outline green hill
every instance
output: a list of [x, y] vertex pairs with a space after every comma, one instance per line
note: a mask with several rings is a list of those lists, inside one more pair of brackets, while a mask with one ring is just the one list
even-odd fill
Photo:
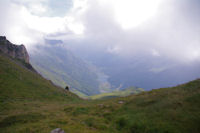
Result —
[[26, 100], [30, 101], [35, 100], [47, 101], [52, 100], [57, 100], [61, 101], [65, 99], [73, 99], [72, 94], [66, 91], [65, 90], [54, 85], [49, 81], [43, 78], [37, 73], [25, 67], [22, 61], [16, 60], [6, 56], [2, 54], [0, 54], [0, 93], [1, 91], [0, 99], [2, 102], [11, 101], [17, 101]]
[[[24, 66], [24, 61], [18, 60], [8, 57], [1, 53], [0, 54], [0, 132], [4, 133], [7, 132], [20, 132], [20, 127], [19, 129], [15, 129], [19, 125], [15, 123], [26, 123], [28, 124], [43, 119], [44, 114], [43, 116], [42, 112], [45, 113], [44, 109], [45, 110], [50, 110], [56, 108], [57, 104], [72, 103], [81, 100], [77, 96], [69, 92], [65, 91], [65, 90], [54, 85], [49, 81], [41, 77], [40, 75]], [[10, 126], [13, 126], [14, 128], [10, 130]]]

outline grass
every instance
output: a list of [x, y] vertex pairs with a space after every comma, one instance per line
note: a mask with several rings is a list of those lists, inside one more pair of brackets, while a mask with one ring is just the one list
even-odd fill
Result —
[[170, 88], [163, 88], [124, 97], [100, 100], [82, 100], [75, 95], [62, 89], [52, 85], [50, 81], [46, 80], [37, 74], [22, 67], [12, 59], [4, 56], [0, 55], [0, 133], [47, 133], [56, 128], [61, 128], [70, 133], [199, 133], [200, 131], [200, 80], [195, 80], [185, 84]]
[[107, 99], [117, 97], [123, 97], [128, 96], [132, 94], [136, 94], [140, 93], [144, 91], [144, 89], [140, 88], [139, 88], [132, 87], [128, 88], [124, 90], [115, 91], [108, 93], [103, 93], [96, 95], [94, 95], [86, 97], [86, 98], [94, 100], [101, 99]]

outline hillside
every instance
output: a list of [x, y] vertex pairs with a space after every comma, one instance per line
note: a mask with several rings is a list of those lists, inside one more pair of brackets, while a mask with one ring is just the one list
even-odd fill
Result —
[[62, 128], [67, 133], [199, 133], [200, 131], [200, 79], [195, 80], [175, 87], [167, 88], [162, 88], [144, 92], [137, 94], [124, 97], [99, 100], [83, 100], [78, 98], [77, 96], [54, 85], [49, 81], [45, 79], [24, 64], [24, 60], [14, 58], [9, 56], [4, 53], [0, 52], [0, 128], [0, 132], [5, 133], [50, 133], [50, 131], [56, 128]]
[[24, 100], [32, 101], [33, 100], [43, 100], [41, 101], [50, 100], [52, 99], [57, 100], [72, 99], [71, 94], [63, 89], [58, 87], [54, 85], [49, 81], [45, 79], [35, 72], [32, 71], [25, 67], [21, 67], [25, 64], [17, 60], [11, 58], [4, 55], [0, 54], [0, 91], [1, 93], [0, 98], [2, 102]]
[[[21, 130], [17, 123], [21, 123], [19, 124], [25, 123], [29, 124], [29, 122], [32, 123], [44, 118], [44, 117], [45, 110], [51, 110], [56, 107], [56, 104], [72, 103], [81, 100], [77, 96], [67, 91], [52, 84], [52, 82], [47, 80], [42, 77], [32, 68], [30, 64], [24, 62], [24, 60], [14, 58], [0, 51], [0, 132], [4, 133], [6, 132], [10, 132], [10, 126], [15, 127], [11, 130], [14, 132], [21, 132]], [[26, 132], [28, 131], [23, 131]]]
[[36, 52], [31, 53], [31, 63], [38, 72], [46, 78], [50, 80], [55, 84], [62, 87], [63, 89], [66, 85], [70, 86], [70, 89], [75, 92], [79, 93], [79, 92], [84, 94], [87, 95], [92, 95], [100, 93], [99, 86], [100, 84], [98, 80], [98, 76], [97, 74], [89, 64], [79, 58], [75, 56], [68, 50], [62, 47], [62, 44], [57, 45], [55, 44], [45, 44], [48, 46], [40, 46]]
[[12, 59], [0, 55], [0, 92], [1, 90], [0, 99], [0, 131], [3, 133], [9, 133], [13, 132], [18, 133], [25, 133], [29, 132], [36, 133], [40, 132], [43, 133], [48, 133], [52, 130], [59, 127], [70, 133], [130, 133], [189, 133], [187, 132], [195, 133], [199, 133], [200, 113], [200, 80], [196, 80], [176, 87], [168, 88], [163, 88], [141, 93], [139, 94], [121, 98], [117, 98], [106, 100], [95, 100], [90, 101], [80, 100], [74, 95], [52, 85], [51, 82], [44, 79], [37, 74], [23, 68], [17, 64]]

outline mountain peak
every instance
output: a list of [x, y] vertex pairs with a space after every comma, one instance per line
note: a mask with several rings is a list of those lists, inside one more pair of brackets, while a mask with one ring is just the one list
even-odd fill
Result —
[[6, 37], [4, 36], [0, 36], [0, 41], [5, 40], [6, 40]]
[[10, 57], [18, 59], [25, 61], [27, 63], [29, 63], [29, 56], [27, 51], [24, 45], [23, 44], [19, 45], [12, 44], [12, 43], [7, 40], [5, 36], [0, 36], [0, 52], [1, 52], [8, 55], [8, 56], [12, 56]]

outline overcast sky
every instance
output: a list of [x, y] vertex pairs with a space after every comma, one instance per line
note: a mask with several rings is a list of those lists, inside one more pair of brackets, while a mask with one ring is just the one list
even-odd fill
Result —
[[200, 62], [200, 0], [0, 0], [0, 15], [1, 19], [0, 24], [0, 35], [8, 36], [6, 37], [15, 44], [25, 44], [29, 51], [37, 44], [44, 45], [44, 39], [62, 39], [65, 43], [69, 42], [73, 45], [81, 45], [87, 47], [101, 48], [110, 53], [125, 57], [131, 57], [135, 55], [142, 54], [174, 60], [181, 63], [189, 64], [193, 62]]

